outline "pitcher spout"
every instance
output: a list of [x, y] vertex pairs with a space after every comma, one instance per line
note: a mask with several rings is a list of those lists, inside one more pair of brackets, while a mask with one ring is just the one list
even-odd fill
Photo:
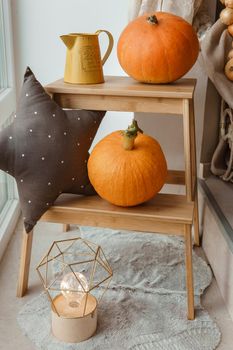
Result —
[[61, 38], [61, 39], [64, 43], [68, 49], [72, 49], [73, 46], [75, 42], [76, 38], [76, 36], [74, 35], [63, 35], [59, 37]]

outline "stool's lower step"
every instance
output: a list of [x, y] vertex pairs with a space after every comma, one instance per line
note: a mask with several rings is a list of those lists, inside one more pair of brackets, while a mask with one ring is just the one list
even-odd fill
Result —
[[54, 206], [49, 209], [43, 216], [41, 220], [45, 221], [84, 225], [115, 228], [120, 229], [177, 234], [184, 235], [184, 224], [192, 224], [193, 216], [193, 210], [194, 206], [193, 202], [188, 202], [185, 196], [174, 195], [170, 194], [158, 194], [151, 200], [138, 206], [125, 208], [112, 205], [98, 196], [92, 196], [86, 197], [75, 195], [68, 195], [63, 195], [56, 201]]

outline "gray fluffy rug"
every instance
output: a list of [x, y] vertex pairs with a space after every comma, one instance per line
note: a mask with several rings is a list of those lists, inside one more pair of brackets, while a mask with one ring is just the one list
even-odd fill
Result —
[[[114, 273], [113, 280], [98, 309], [98, 327], [95, 336], [84, 342], [77, 344], [67, 344], [59, 342], [50, 333], [50, 306], [44, 293], [24, 306], [18, 316], [18, 321], [23, 332], [39, 349], [48, 350], [195, 350], [211, 350], [216, 349], [221, 337], [218, 327], [201, 306], [200, 297], [204, 290], [211, 282], [212, 277], [210, 269], [204, 261], [194, 253], [193, 255], [194, 271], [196, 320], [187, 322], [186, 314], [185, 270], [184, 259], [184, 243], [180, 238], [163, 235], [114, 230], [98, 228], [80, 227], [81, 236], [102, 246]], [[73, 232], [73, 237], [80, 234], [80, 232]]]

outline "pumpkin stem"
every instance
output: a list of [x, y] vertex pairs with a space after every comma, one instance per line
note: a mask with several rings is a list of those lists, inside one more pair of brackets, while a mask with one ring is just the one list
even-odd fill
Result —
[[155, 25], [153, 24], [158, 24], [158, 20], [156, 16], [154, 15], [152, 15], [147, 18], [148, 23], [152, 24]]
[[122, 132], [123, 138], [123, 146], [125, 150], [132, 150], [134, 147], [134, 142], [137, 136], [138, 132], [144, 133], [143, 132], [139, 127], [136, 120], [134, 119], [133, 118], [132, 124], [128, 126], [128, 128], [124, 131]]

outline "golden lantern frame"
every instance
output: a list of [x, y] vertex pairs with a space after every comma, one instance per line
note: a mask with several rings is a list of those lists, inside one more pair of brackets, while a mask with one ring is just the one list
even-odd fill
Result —
[[[73, 274], [75, 278], [83, 289], [83, 293], [85, 294], [85, 304], [83, 310], [83, 315], [80, 317], [85, 317], [87, 302], [88, 294], [93, 290], [98, 288], [106, 282], [106, 285], [101, 295], [97, 300], [97, 305], [99, 304], [109, 286], [113, 274], [112, 270], [104, 253], [101, 246], [80, 237], [75, 237], [77, 238], [73, 238], [62, 240], [58, 240], [53, 242], [48, 251], [37, 266], [36, 269], [37, 271], [43, 286], [51, 303], [52, 309], [54, 309], [58, 317], [61, 317], [61, 315], [58, 311], [53, 300], [56, 299], [52, 297], [51, 292], [62, 292], [62, 288], [53, 288], [54, 283], [58, 281], [61, 274], [57, 279], [56, 277], [48, 283], [47, 275], [48, 277], [49, 264], [55, 261], [59, 262], [65, 268], [61, 272], [62, 274], [66, 267], [66, 269]], [[78, 278], [73, 268], [76, 265], [80, 265], [82, 264], [92, 264], [91, 274], [88, 285], [89, 285], [88, 290], [84, 288], [81, 282]], [[69, 253], [69, 251], [77, 242], [85, 246], [90, 253], [87, 252], [83, 254], [87, 259], [76, 261], [67, 262], [65, 256], [67, 255], [72, 256], [72, 249]], [[94, 278], [96, 271], [98, 265], [102, 267], [103, 271], [107, 272], [107, 277], [105, 277], [101, 280], [95, 283], [94, 282]], [[52, 253], [55, 247], [58, 253], [54, 257]], [[63, 251], [62, 244], [70, 243]], [[46, 267], [44, 273], [42, 272], [42, 268]], [[71, 292], [76, 292], [78, 291], [72, 290], [68, 290]]]

